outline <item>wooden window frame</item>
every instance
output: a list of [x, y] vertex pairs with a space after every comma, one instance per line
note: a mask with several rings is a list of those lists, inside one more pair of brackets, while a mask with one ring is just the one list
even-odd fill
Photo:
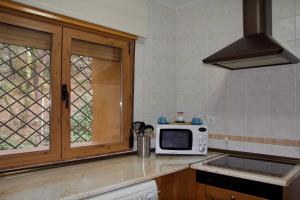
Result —
[[[41, 166], [52, 164], [64, 163], [68, 161], [86, 159], [90, 157], [100, 156], [113, 154], [116, 152], [128, 152], [129, 148], [129, 133], [130, 127], [133, 117], [133, 84], [134, 62], [134, 54], [135, 42], [137, 36], [127, 33], [87, 22], [47, 11], [11, 1], [0, 0], [0, 22], [14, 25], [34, 30], [46, 32], [52, 34], [51, 65], [51, 92], [52, 98], [51, 109], [56, 110], [56, 114], [51, 116], [51, 120], [52, 124], [56, 123], [55, 128], [51, 127], [50, 131], [51, 139], [49, 150], [43, 150], [36, 147], [37, 151], [26, 152], [22, 153], [12, 154], [0, 156], [0, 172], [22, 169], [30, 167]], [[91, 148], [79, 148], [75, 151], [69, 151], [65, 142], [70, 140], [69, 135], [65, 133], [66, 124], [62, 124], [62, 116], [65, 116], [67, 111], [62, 109], [61, 92], [60, 88], [63, 82], [62, 76], [65, 72], [62, 64], [70, 61], [61, 57], [63, 49], [62, 44], [63, 29], [69, 28], [77, 29], [75, 31], [84, 31], [88, 34], [96, 35], [104, 40], [100, 42], [121, 48], [128, 53], [122, 55], [123, 63], [123, 71], [122, 76], [123, 78], [122, 89], [127, 94], [123, 96], [123, 110], [122, 114], [123, 122], [122, 131], [125, 138], [121, 143], [114, 146], [108, 145], [102, 150]], [[111, 39], [118, 39], [120, 42], [112, 42]], [[60, 80], [54, 82], [52, 80]]]
[[[129, 151], [129, 141], [130, 127], [132, 120], [132, 113], [129, 111], [132, 107], [131, 93], [132, 83], [132, 69], [130, 63], [129, 46], [127, 42], [117, 40], [99, 35], [100, 34], [89, 33], [79, 30], [68, 28], [63, 28], [63, 49], [62, 56], [63, 54], [62, 65], [62, 84], [68, 85], [68, 91], [70, 91], [71, 77], [71, 71], [70, 73], [71, 65], [70, 59], [71, 55], [72, 40], [75, 39], [98, 44], [103, 45], [114, 47], [121, 49], [122, 54], [121, 57], [122, 68], [121, 73], [121, 81], [122, 79], [121, 88], [122, 93], [121, 96], [122, 101], [121, 112], [121, 141], [117, 143], [98, 145], [97, 144], [93, 145], [80, 146], [80, 144], [76, 145], [76, 147], [71, 147], [70, 137], [70, 120], [66, 120], [66, 121], [62, 123], [62, 149], [63, 147], [62, 154], [63, 159], [74, 159], [82, 157], [91, 156], [101, 155], [111, 153], [125, 151]], [[64, 102], [62, 102], [62, 119], [70, 119], [70, 105], [67, 109]]]
[[[29, 165], [32, 165], [45, 162], [54, 162], [60, 160], [61, 156], [61, 126], [60, 97], [60, 91], [55, 88], [60, 88], [61, 82], [61, 42], [62, 28], [59, 26], [33, 20], [1, 12], [0, 13], [0, 23], [8, 23], [17, 26], [48, 33], [52, 35], [51, 54], [51, 105], [50, 130], [50, 145], [49, 150], [45, 150], [42, 148], [37, 147], [32, 151], [25, 149], [20, 151], [20, 153], [3, 155], [0, 157], [3, 162], [1, 162], [0, 168], [10, 168]], [[58, 126], [54, 126], [54, 124], [58, 124]]]

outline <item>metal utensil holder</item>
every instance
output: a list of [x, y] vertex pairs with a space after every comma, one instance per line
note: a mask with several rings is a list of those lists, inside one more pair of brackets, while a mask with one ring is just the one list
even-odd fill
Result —
[[150, 141], [151, 137], [139, 136], [138, 134], [137, 139], [137, 156], [140, 157], [145, 158], [150, 157]]

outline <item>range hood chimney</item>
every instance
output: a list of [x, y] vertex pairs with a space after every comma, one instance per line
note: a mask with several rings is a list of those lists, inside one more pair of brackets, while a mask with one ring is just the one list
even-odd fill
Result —
[[272, 7], [271, 0], [243, 0], [243, 22], [244, 36], [240, 39], [236, 41], [212, 55], [204, 59], [203, 62], [215, 65], [232, 70], [261, 67], [276, 65], [291, 64], [298, 63], [299, 59], [287, 50], [285, 49], [271, 37], [272, 33]]

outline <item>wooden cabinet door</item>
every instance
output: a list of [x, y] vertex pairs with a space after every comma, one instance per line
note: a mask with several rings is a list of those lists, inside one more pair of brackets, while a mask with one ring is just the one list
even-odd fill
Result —
[[158, 186], [159, 196], [159, 200], [173, 200], [174, 198], [174, 174], [171, 174], [163, 176], [157, 178], [156, 181]]
[[196, 192], [196, 171], [192, 169], [187, 169], [175, 173], [159, 177], [156, 179], [158, 187], [159, 193], [159, 200], [194, 200], [195, 198]]
[[245, 194], [225, 189], [207, 185], [203, 184], [197, 184], [197, 199], [200, 200], [266, 200], [266, 199], [258, 197]]

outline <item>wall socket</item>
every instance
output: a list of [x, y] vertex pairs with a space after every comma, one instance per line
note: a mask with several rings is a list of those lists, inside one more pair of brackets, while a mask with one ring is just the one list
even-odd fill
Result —
[[226, 135], [225, 140], [225, 145], [228, 145], [229, 139]]
[[208, 124], [213, 125], [216, 123], [216, 117], [214, 116], [207, 116], [206, 119], [208, 120], [206, 120]]

